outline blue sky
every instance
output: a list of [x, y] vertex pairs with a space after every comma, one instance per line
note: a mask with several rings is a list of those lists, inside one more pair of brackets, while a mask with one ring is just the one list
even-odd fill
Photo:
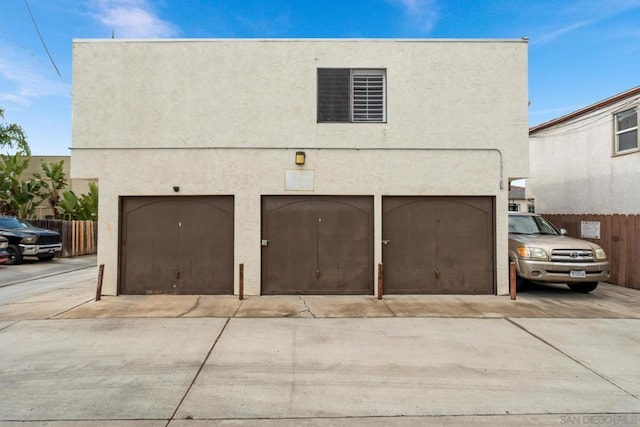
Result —
[[[71, 146], [72, 90], [71, 41], [76, 38], [110, 38], [113, 32], [116, 38], [475, 38], [529, 38], [529, 123], [534, 125], [560, 116], [636, 86], [640, 84], [640, 0], [321, 0], [0, 0], [0, 107], [4, 108], [6, 121], [20, 124], [26, 132], [33, 155], [69, 155]], [[55, 66], [50, 59], [33, 24], [29, 9]]]

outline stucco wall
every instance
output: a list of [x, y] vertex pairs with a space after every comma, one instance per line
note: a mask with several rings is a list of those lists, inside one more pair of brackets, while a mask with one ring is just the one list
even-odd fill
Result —
[[535, 198], [537, 212], [552, 214], [640, 214], [640, 191], [636, 188], [640, 178], [640, 151], [622, 155], [614, 155], [614, 114], [638, 104], [638, 100], [627, 99], [545, 130], [533, 134], [530, 139], [530, 166], [531, 176], [527, 183], [529, 194]]
[[[104, 293], [116, 293], [118, 252], [118, 197], [130, 195], [176, 195], [171, 187], [180, 185], [180, 195], [231, 194], [235, 196], [235, 264], [245, 263], [245, 293], [258, 294], [260, 290], [260, 195], [280, 194], [372, 195], [375, 199], [375, 264], [381, 261], [381, 195], [479, 195], [496, 197], [496, 250], [497, 268], [498, 293], [507, 293], [506, 209], [508, 179], [524, 177], [528, 174], [526, 42], [520, 41], [349, 41], [274, 40], [118, 41], [74, 41], [74, 66], [73, 177], [100, 179], [99, 263], [105, 264]], [[387, 72], [387, 123], [316, 123], [316, 69], [320, 67], [386, 68]], [[285, 171], [294, 169], [314, 170], [314, 187], [306, 192], [285, 191]], [[294, 165], [294, 152], [301, 149], [307, 153], [307, 162], [302, 168]]]

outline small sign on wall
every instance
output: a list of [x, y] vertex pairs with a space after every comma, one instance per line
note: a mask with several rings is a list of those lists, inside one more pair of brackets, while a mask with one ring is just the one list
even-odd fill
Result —
[[584, 238], [596, 239], [600, 239], [600, 221], [581, 221], [581, 237]]
[[314, 179], [315, 175], [313, 170], [286, 170], [285, 175], [285, 191], [314, 191]]

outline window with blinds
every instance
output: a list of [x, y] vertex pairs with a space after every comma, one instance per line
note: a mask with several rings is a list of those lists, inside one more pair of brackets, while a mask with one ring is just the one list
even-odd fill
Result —
[[385, 70], [339, 69], [329, 69], [323, 68], [318, 70], [318, 111], [317, 118], [318, 122], [386, 122], [385, 108], [386, 100], [385, 80], [386, 74]]
[[615, 154], [628, 151], [635, 151], [639, 149], [638, 140], [638, 130], [637, 109], [635, 108], [615, 114]]

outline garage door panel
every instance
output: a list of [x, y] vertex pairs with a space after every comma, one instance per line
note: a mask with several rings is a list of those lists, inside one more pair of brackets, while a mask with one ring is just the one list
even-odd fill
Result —
[[233, 196], [183, 197], [171, 197], [126, 197], [122, 199], [121, 216], [120, 292], [132, 294], [167, 293], [202, 294], [233, 294]]
[[263, 247], [262, 270], [262, 294], [367, 294], [373, 291], [372, 275], [373, 237], [372, 223], [373, 201], [371, 197], [349, 196], [264, 196], [263, 201], [263, 239], [269, 240], [268, 246]]
[[233, 248], [233, 197], [219, 197], [213, 198], [186, 200], [181, 204], [180, 213], [179, 269], [180, 273], [180, 281], [179, 292], [190, 294], [199, 293], [216, 294], [233, 294], [233, 251], [226, 248]]
[[315, 252], [317, 248], [315, 237], [318, 227], [317, 218], [307, 206], [293, 202], [279, 207], [274, 211], [266, 214], [266, 221], [263, 221], [263, 235], [268, 237], [268, 244], [263, 249], [263, 294], [302, 293], [312, 292], [316, 281], [316, 268], [317, 260], [307, 254]]
[[[176, 226], [178, 216], [176, 207], [157, 198], [125, 200], [123, 211], [123, 228], [131, 231], [123, 234], [122, 242], [123, 252], [123, 262], [121, 267], [124, 272], [122, 293], [149, 293], [148, 284], [153, 284], [153, 290], [159, 293], [174, 292], [176, 284], [175, 275], [177, 264], [178, 247], [166, 242], [177, 241], [178, 233]], [[159, 234], [158, 230], [165, 230]], [[155, 219], [149, 222], [150, 217]]]
[[390, 196], [383, 198], [383, 239], [390, 242], [383, 246], [384, 278], [385, 293], [465, 294], [486, 294], [494, 292], [494, 205], [492, 197], [421, 197]]
[[[325, 205], [321, 213], [321, 219], [318, 236], [319, 258], [319, 288], [323, 289], [328, 293], [342, 294], [347, 293], [372, 293], [371, 271], [371, 254], [372, 248], [370, 244], [371, 226], [369, 212], [363, 210], [361, 206], [337, 202], [333, 202]], [[358, 288], [355, 284], [361, 284]]]
[[436, 289], [435, 276], [436, 266], [435, 262], [436, 254], [436, 223], [432, 221], [426, 221], [422, 219], [436, 216], [436, 206], [414, 198], [404, 197], [383, 198], [383, 240], [389, 243], [383, 245], [383, 262], [385, 266], [384, 274], [385, 292], [403, 294], [423, 293], [430, 290], [434, 293]]
[[[451, 200], [440, 203], [439, 228], [439, 239], [456, 244], [445, 245], [445, 249], [440, 252], [438, 259], [440, 278], [438, 282], [438, 289], [443, 293], [462, 293], [466, 294], [489, 293], [493, 288], [493, 259], [492, 230], [493, 219], [491, 209], [491, 200], [483, 199], [472, 199], [471, 202]], [[464, 262], [464, 268], [459, 267]]]

